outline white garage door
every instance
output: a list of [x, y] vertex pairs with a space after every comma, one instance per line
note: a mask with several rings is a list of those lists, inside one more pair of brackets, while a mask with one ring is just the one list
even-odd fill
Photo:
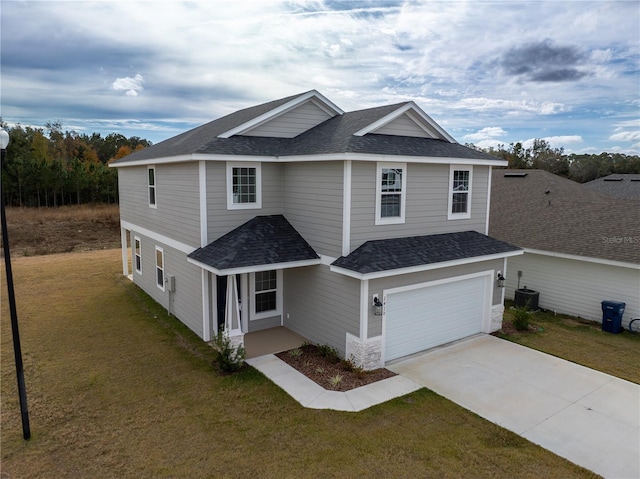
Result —
[[485, 277], [475, 277], [473, 278], [398, 292], [387, 293], [386, 314], [386, 340], [385, 361], [395, 359], [481, 332], [482, 327], [485, 292]]

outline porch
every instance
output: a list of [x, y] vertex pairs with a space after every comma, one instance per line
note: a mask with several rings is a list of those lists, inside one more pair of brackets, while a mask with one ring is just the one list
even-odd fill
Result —
[[244, 345], [247, 359], [258, 357], [268, 354], [272, 354], [300, 347], [307, 339], [284, 327], [281, 326], [244, 334]]

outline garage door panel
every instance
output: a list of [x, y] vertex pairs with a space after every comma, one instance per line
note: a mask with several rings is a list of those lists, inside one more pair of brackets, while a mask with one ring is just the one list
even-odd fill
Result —
[[483, 277], [477, 277], [454, 282], [388, 294], [386, 304], [386, 359], [390, 360], [417, 352], [481, 332], [483, 315], [485, 292], [485, 281]]

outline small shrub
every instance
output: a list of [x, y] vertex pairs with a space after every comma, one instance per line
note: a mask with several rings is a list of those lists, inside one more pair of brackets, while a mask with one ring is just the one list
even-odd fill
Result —
[[345, 371], [349, 372], [353, 371], [355, 367], [354, 363], [350, 360], [345, 359], [340, 361], [340, 367]]
[[243, 346], [234, 347], [231, 342], [227, 332], [220, 331], [213, 340], [213, 347], [217, 353], [214, 362], [222, 372], [233, 372], [238, 370], [243, 366], [246, 352]]
[[525, 331], [529, 329], [529, 323], [532, 312], [528, 310], [528, 305], [524, 305], [526, 306], [515, 308], [513, 310], [513, 324], [516, 330], [521, 331]]
[[317, 373], [321, 374], [325, 372], [325, 369], [322, 367], [317, 367], [316, 370]]
[[319, 354], [323, 357], [327, 358], [330, 362], [334, 363], [338, 363], [340, 360], [340, 358], [337, 350], [328, 345], [320, 345], [317, 346]]
[[336, 375], [330, 378], [329, 379], [330, 384], [334, 387], [336, 387], [339, 385], [343, 378], [343, 376], [339, 374], [336, 374]]
[[292, 357], [300, 357], [303, 353], [303, 352], [300, 348], [296, 348], [291, 350], [287, 353]]

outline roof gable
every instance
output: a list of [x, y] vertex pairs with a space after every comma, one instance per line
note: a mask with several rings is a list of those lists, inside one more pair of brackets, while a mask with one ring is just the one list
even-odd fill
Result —
[[[291, 138], [307, 130], [316, 126], [323, 121], [336, 115], [343, 114], [342, 110], [314, 89], [305, 93], [291, 97], [286, 101], [269, 110], [217, 135], [220, 138], [228, 138], [235, 135], [261, 136]], [[270, 123], [281, 122], [288, 122], [298, 126], [289, 129], [275, 128], [268, 128]]]
[[372, 123], [354, 133], [354, 136], [363, 136], [370, 133], [384, 134], [389, 135], [429, 138], [442, 140], [454, 143], [458, 143], [428, 115], [413, 102], [408, 102], [403, 104], [398, 105], [398, 108]]

